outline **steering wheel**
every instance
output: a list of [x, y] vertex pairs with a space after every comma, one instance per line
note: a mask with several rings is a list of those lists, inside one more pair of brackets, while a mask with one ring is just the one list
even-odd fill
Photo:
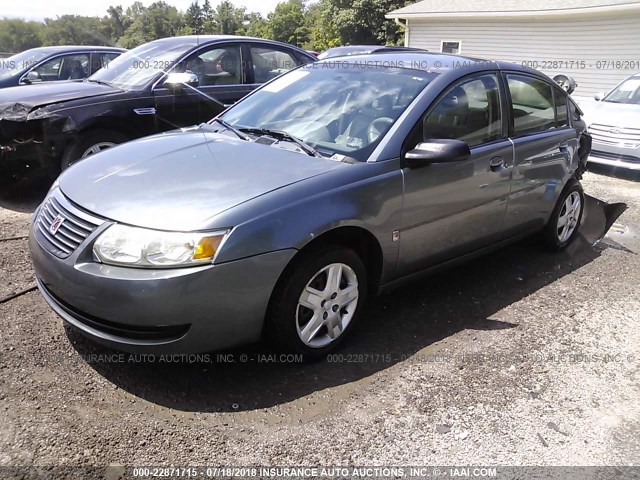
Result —
[[386, 117], [382, 117], [375, 120], [368, 126], [367, 131], [367, 136], [369, 143], [375, 142], [388, 127], [392, 125], [393, 119]]

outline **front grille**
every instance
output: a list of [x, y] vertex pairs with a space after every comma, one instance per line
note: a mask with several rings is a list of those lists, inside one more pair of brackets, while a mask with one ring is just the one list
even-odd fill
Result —
[[[43, 247], [59, 258], [66, 258], [78, 248], [86, 239], [103, 221], [90, 215], [76, 207], [61, 193], [59, 189], [55, 189], [51, 195], [41, 205], [35, 224], [38, 239]], [[58, 229], [52, 228], [55, 222]]]
[[592, 136], [594, 141], [601, 144], [627, 148], [636, 148], [640, 147], [640, 129], [636, 128], [626, 128], [597, 124], [593, 124], [589, 127], [589, 131]]

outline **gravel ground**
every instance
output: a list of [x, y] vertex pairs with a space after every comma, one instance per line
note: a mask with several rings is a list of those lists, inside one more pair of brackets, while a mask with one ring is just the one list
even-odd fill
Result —
[[[640, 241], [640, 184], [634, 178], [617, 178], [589, 172], [583, 182], [587, 193], [607, 201], [628, 203], [629, 208], [618, 221], [623, 226], [596, 247], [578, 241], [565, 253], [549, 254], [532, 239], [442, 274], [407, 285], [377, 299], [352, 340], [330, 361], [308, 364], [283, 361], [262, 344], [225, 353], [237, 360], [225, 363], [214, 353], [209, 362], [185, 363], [146, 362], [102, 348], [68, 330], [35, 291], [0, 304], [0, 465], [470, 465], [637, 465], [640, 458], [640, 297]], [[34, 284], [25, 239], [0, 242], [0, 298]], [[0, 238], [25, 235], [31, 205], [5, 197], [0, 210]], [[237, 361], [244, 354], [249, 361]]]

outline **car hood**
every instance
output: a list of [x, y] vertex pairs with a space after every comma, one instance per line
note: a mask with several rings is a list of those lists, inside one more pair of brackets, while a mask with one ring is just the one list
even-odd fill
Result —
[[580, 107], [583, 111], [588, 126], [593, 123], [624, 128], [636, 128], [640, 121], [640, 105], [632, 104], [622, 104], [600, 101], [580, 102]]
[[[233, 138], [225, 134], [209, 133], [193, 129], [186, 131], [170, 132], [123, 144], [81, 161], [64, 172], [59, 179], [60, 188], [64, 195], [81, 207], [100, 216], [126, 224], [154, 229], [184, 231], [208, 229], [212, 226], [211, 218], [224, 211], [249, 200], [294, 183], [340, 168], [349, 168], [346, 164]], [[231, 225], [216, 225], [216, 227], [226, 227]]]
[[27, 114], [36, 108], [58, 103], [85, 98], [116, 93], [121, 91], [112, 87], [91, 82], [64, 81], [66, 82], [53, 82], [45, 84], [39, 84], [10, 87], [0, 90], [0, 120], [25, 121]]

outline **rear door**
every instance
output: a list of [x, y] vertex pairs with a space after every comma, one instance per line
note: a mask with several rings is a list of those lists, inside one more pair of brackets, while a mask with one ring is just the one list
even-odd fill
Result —
[[519, 72], [503, 72], [504, 78], [510, 100], [510, 136], [514, 145], [515, 158], [510, 199], [504, 226], [506, 235], [512, 235], [542, 227], [548, 220], [568, 176], [568, 170], [580, 146], [575, 130], [570, 126], [568, 118], [568, 105], [566, 93], [551, 82], [539, 77]]
[[469, 143], [472, 157], [462, 162], [433, 164], [419, 168], [403, 168], [405, 191], [402, 226], [400, 240], [399, 274], [403, 275], [486, 246], [500, 239], [510, 190], [513, 148], [507, 137], [507, 125], [504, 114], [504, 92], [497, 72], [485, 72], [465, 77], [450, 86], [432, 105], [412, 134], [419, 134], [405, 143], [405, 151], [414, 148], [418, 142], [431, 138], [459, 139]]

